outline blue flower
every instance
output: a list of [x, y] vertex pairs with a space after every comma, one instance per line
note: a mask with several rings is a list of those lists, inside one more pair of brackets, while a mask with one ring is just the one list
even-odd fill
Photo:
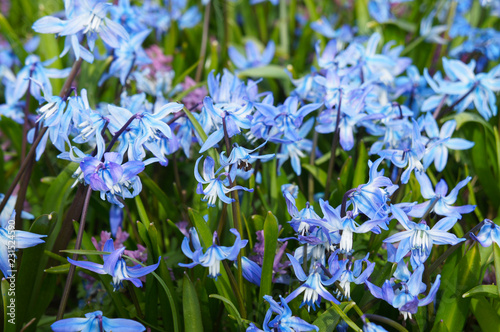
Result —
[[[2, 223], [0, 226], [0, 269], [5, 277], [9, 277], [12, 276], [12, 270], [15, 270], [15, 266], [12, 265], [12, 259], [8, 259], [16, 256], [10, 251], [13, 250], [22, 249], [35, 246], [44, 242], [41, 238], [46, 236], [25, 231], [15, 230], [14, 220], [15, 216], [13, 212], [8, 221], [2, 218]], [[8, 209], [11, 211], [14, 209]]]
[[476, 237], [472, 232], [471, 237], [475, 240], [479, 242], [483, 247], [487, 247], [491, 246], [493, 242], [500, 246], [500, 227], [490, 220], [485, 218], [484, 224], [481, 228]]
[[128, 319], [123, 319], [119, 318], [113, 319], [108, 318], [103, 315], [102, 311], [97, 311], [85, 314], [85, 318], [70, 318], [57, 321], [50, 326], [54, 332], [67, 332], [90, 331], [104, 331], [109, 332], [113, 331], [132, 332], [139, 332], [147, 330], [143, 325], [135, 321]]
[[67, 21], [51, 16], [47, 16], [40, 19], [33, 24], [33, 28], [36, 32], [43, 33], [54, 33], [61, 36], [69, 36], [66, 40], [67, 47], [63, 51], [62, 56], [69, 50], [69, 46], [72, 47], [77, 59], [81, 56], [85, 60], [89, 62], [93, 62], [93, 55], [79, 44], [79, 34], [83, 34], [86, 36], [88, 45], [91, 53], [94, 49], [96, 41], [99, 35], [105, 43], [112, 48], [118, 48], [123, 40], [129, 39], [129, 36], [124, 27], [108, 18], [106, 16], [112, 4], [102, 2], [95, 0], [81, 0], [78, 7], [73, 7], [73, 1], [65, 1]]
[[137, 161], [128, 161], [122, 165], [122, 156], [116, 152], [109, 152], [104, 154], [104, 162], [94, 157], [89, 156], [84, 158], [80, 163], [80, 167], [82, 171], [85, 182], [90, 185], [93, 190], [100, 191], [101, 200], [107, 198], [108, 201], [121, 207], [124, 207], [117, 196], [124, 198], [131, 198], [139, 194], [142, 189], [141, 181], [137, 175], [144, 170], [144, 163]]
[[160, 256], [157, 263], [149, 266], [143, 267], [139, 264], [131, 267], [127, 266], [126, 261], [121, 257], [126, 248], [124, 247], [115, 250], [114, 247], [113, 238], [106, 241], [103, 250], [105, 252], [109, 252], [109, 254], [103, 255], [104, 264], [100, 264], [89, 261], [76, 261], [68, 257], [67, 260], [74, 265], [89, 270], [98, 274], [107, 274], [113, 276], [113, 282], [114, 290], [118, 289], [123, 286], [123, 280], [127, 280], [133, 283], [137, 287], [142, 287], [142, 283], [139, 278], [144, 276], [152, 272], [157, 269], [160, 263], [161, 258]]
[[314, 310], [316, 310], [316, 305], [319, 306], [322, 298], [340, 305], [338, 300], [323, 287], [326, 286], [331, 286], [340, 276], [342, 272], [340, 269], [330, 278], [324, 281], [322, 276], [319, 272], [320, 268], [316, 265], [307, 277], [299, 262], [291, 255], [287, 254], [292, 265], [296, 276], [303, 284], [285, 298], [285, 302], [289, 302], [303, 292], [304, 292], [304, 299], [300, 307], [306, 304]]
[[141, 67], [151, 63], [151, 59], [147, 55], [142, 47], [142, 44], [149, 34], [150, 34], [151, 30], [144, 30], [131, 36], [131, 38], [122, 42], [118, 48], [114, 52], [114, 59], [110, 66], [108, 73], [103, 75], [97, 84], [100, 86], [111, 76], [119, 77], [121, 85], [126, 85], [126, 79], [130, 74], [134, 66]]
[[[203, 255], [203, 249], [200, 243], [198, 235], [195, 228], [190, 228], [190, 236], [191, 240], [187, 237], [184, 238], [181, 248], [184, 254], [194, 262], [187, 264], [179, 263], [179, 266], [191, 268], [200, 264], [205, 267], [209, 267], [209, 277], [217, 279], [220, 274], [220, 262], [226, 259], [231, 261], [235, 261], [241, 249], [245, 247], [249, 240], [241, 240], [240, 235], [236, 229], [233, 228], [229, 231], [237, 237], [232, 247], [220, 246], [216, 245], [217, 237], [217, 232], [214, 232], [213, 237], [213, 245], [208, 248]], [[194, 253], [191, 249], [190, 242], [191, 242], [194, 249]]]
[[436, 121], [430, 113], [427, 113], [425, 120], [425, 128], [427, 135], [431, 142], [437, 140], [441, 140], [441, 143], [433, 145], [431, 149], [427, 150], [423, 158], [423, 163], [425, 168], [429, 167], [433, 160], [437, 171], [440, 172], [445, 168], [448, 157], [448, 149], [459, 150], [469, 149], [473, 147], [475, 143], [459, 138], [451, 138], [452, 135], [456, 127], [456, 120], [450, 120], [443, 124], [440, 131]]
[[274, 158], [275, 154], [260, 155], [252, 154], [254, 152], [262, 148], [267, 142], [265, 142], [252, 150], [241, 147], [236, 143], [233, 144], [233, 147], [229, 157], [225, 157], [225, 152], [223, 151], [220, 156], [220, 161], [221, 167], [227, 167], [232, 165], [230, 173], [230, 178], [234, 181], [237, 170], [242, 170], [248, 172], [252, 168], [251, 164], [257, 160], [261, 160], [261, 162], [266, 162]]
[[368, 281], [365, 283], [374, 297], [385, 300], [387, 302], [395, 308], [399, 309], [405, 319], [409, 318], [418, 311], [418, 307], [427, 305], [433, 302], [440, 285], [440, 275], [438, 275], [429, 292], [425, 298], [419, 299], [418, 295], [426, 291], [426, 285], [422, 281], [422, 277], [424, 270], [424, 265], [420, 265], [412, 274], [408, 281], [402, 281], [399, 288], [394, 289], [392, 280], [386, 280], [381, 289]]
[[274, 55], [275, 49], [275, 43], [271, 40], [261, 54], [256, 45], [253, 41], [248, 41], [245, 45], [246, 54], [246, 58], [233, 47], [228, 48], [228, 54], [231, 60], [235, 65], [239, 69], [246, 69], [268, 65], [271, 61]]
[[422, 172], [416, 172], [415, 174], [420, 185], [422, 197], [429, 201], [413, 206], [408, 215], [414, 217], [423, 217], [427, 209], [434, 203], [435, 204], [431, 211], [432, 211], [439, 215], [461, 219], [463, 214], [472, 212], [475, 208], [475, 205], [451, 206], [456, 202], [459, 190], [465, 186], [473, 178], [469, 177], [461, 181], [451, 191], [447, 196], [448, 187], [444, 179], [441, 179], [436, 186], [435, 190], [433, 190], [431, 182], [428, 176]]
[[[368, 261], [369, 253], [362, 259], [357, 260], [352, 263], [349, 259], [345, 259], [340, 262], [338, 260], [338, 255], [335, 253], [330, 256], [329, 263], [329, 269], [332, 271], [338, 271], [340, 268], [342, 272], [339, 281], [344, 294], [346, 299], [350, 300], [351, 299], [350, 295], [351, 291], [350, 283], [353, 282], [356, 284], [362, 284], [366, 281], [373, 271], [375, 267], [375, 263]], [[341, 299], [344, 297], [340, 291], [336, 292]], [[366, 264], [366, 268], [362, 271], [363, 263], [364, 261]]]
[[[287, 303], [288, 301], [280, 296], [280, 305], [270, 296], [265, 294], [264, 298], [270, 305], [265, 317], [263, 327], [266, 332], [276, 331], [279, 332], [303, 332], [315, 330], [316, 331], [320, 331], [317, 326], [310, 324], [298, 317], [292, 316], [292, 312]], [[278, 314], [271, 320], [273, 313]]]
[[431, 230], [424, 220], [418, 224], [409, 220], [405, 212], [401, 209], [393, 205], [391, 208], [394, 216], [404, 228], [405, 230], [391, 236], [384, 240], [385, 243], [391, 243], [400, 242], [396, 253], [395, 262], [399, 262], [403, 257], [411, 251], [411, 258], [412, 266], [417, 267], [423, 264], [429, 256], [434, 244], [441, 245], [450, 244], [451, 246], [466, 240], [463, 238], [457, 238], [457, 236], [448, 232], [455, 224], [458, 219], [449, 217], [443, 218], [436, 223]]
[[[249, 189], [238, 185], [232, 187], [228, 189], [225, 183], [229, 174], [229, 173], [224, 172], [217, 175], [223, 167], [221, 167], [218, 172], [214, 172], [214, 161], [211, 157], [207, 157], [204, 162], [202, 176], [199, 172], [199, 163], [203, 156], [202, 156], [196, 160], [194, 175], [197, 181], [199, 182], [197, 188], [197, 193], [205, 195], [202, 200], [208, 202], [208, 207], [214, 207], [217, 198], [221, 199], [224, 203], [229, 204], [233, 203], [233, 199], [225, 195], [228, 193], [235, 190], [244, 190], [249, 192], [253, 192], [253, 189]], [[204, 184], [208, 184], [207, 188], [203, 188]], [[221, 179], [222, 175], [227, 177], [225, 179]]]
[[393, 184], [391, 180], [383, 175], [384, 171], [383, 170], [379, 173], [378, 168], [383, 160], [381, 157], [378, 160], [371, 164], [369, 172], [369, 179], [368, 183], [360, 185], [349, 194], [350, 199], [353, 204], [353, 213], [356, 214], [362, 213], [371, 219], [381, 219], [386, 217], [389, 209], [387, 203], [392, 195], [399, 186]]
[[260, 286], [261, 281], [262, 269], [258, 264], [244, 256], [242, 258], [242, 274], [245, 279], [254, 284], [258, 286]]

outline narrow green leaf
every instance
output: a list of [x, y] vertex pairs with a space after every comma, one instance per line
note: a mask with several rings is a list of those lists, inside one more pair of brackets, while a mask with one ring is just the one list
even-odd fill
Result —
[[229, 308], [229, 312], [231, 312], [233, 316], [234, 317], [235, 317], [237, 321], [239, 326], [242, 326], [242, 320], [241, 316], [233, 303], [228, 299], [224, 297], [217, 294], [212, 294], [208, 296], [211, 298], [215, 298], [221, 301], [227, 305], [226, 308]]
[[27, 55], [26, 51], [24, 50], [24, 46], [19, 39], [4, 15], [0, 13], [0, 33], [9, 43], [17, 57], [20, 59], [21, 63], [24, 63], [24, 60]]
[[367, 0], [357, 0], [359, 1], [355, 1], [355, 5], [356, 21], [359, 31], [360, 34], [363, 35], [368, 33], [368, 23], [369, 17], [368, 8], [368, 4]]
[[471, 299], [471, 310], [474, 316], [477, 320], [482, 331], [498, 331], [500, 324], [500, 318], [497, 311], [492, 306], [488, 300], [484, 297], [480, 297]]
[[84, 255], [86, 256], [91, 255], [106, 255], [110, 253], [108, 252], [92, 250], [86, 250], [80, 249], [82, 250], [71, 249], [67, 249], [69, 250], [60, 250], [60, 252], [73, 254]]
[[203, 331], [202, 319], [199, 300], [194, 286], [186, 273], [185, 272], [183, 282], [183, 305], [184, 321], [185, 331], [191, 331], [195, 332], [199, 331]]
[[497, 288], [497, 295], [500, 295], [500, 283], [499, 285], [500, 279], [500, 248], [498, 244], [497, 243], [493, 243], [493, 251], [494, 259], [495, 273]]
[[496, 285], [478, 285], [462, 295], [464, 298], [471, 297], [481, 297], [486, 296], [494, 298], [498, 298], [499, 296], [498, 289]]
[[146, 229], [149, 228], [150, 223], [151, 223], [148, 216], [143, 203], [142, 200], [139, 195], [134, 198], [138, 210], [139, 216], [139, 217], [144, 225], [145, 225]]
[[352, 186], [354, 188], [362, 184], [366, 183], [366, 179], [368, 166], [368, 154], [365, 145], [363, 141], [359, 142], [358, 155], [356, 161]]
[[275, 216], [269, 211], [264, 223], [264, 255], [262, 269], [261, 280], [259, 294], [259, 302], [263, 300], [263, 295], [271, 295], [274, 258], [275, 260], [278, 235], [278, 222]]
[[45, 273], [58, 274], [67, 274], [69, 271], [71, 264], [69, 263], [65, 264], [64, 264], [57, 266], [51, 267], [47, 269], [44, 271]]
[[187, 76], [196, 69], [200, 60], [200, 59], [197, 61], [183, 72], [183, 73], [178, 76], [176, 76], [172, 85], [172, 86], [176, 87], [175, 86], [183, 81], [186, 76]]
[[301, 165], [303, 166], [302, 167], [311, 173], [318, 182], [324, 186], [326, 184], [327, 174], [327, 173], [320, 168], [316, 166], [308, 164], [309, 163], [305, 163]]
[[[321, 314], [318, 317], [313, 323], [313, 325], [317, 326], [321, 332], [333, 332], [338, 324], [341, 317], [340, 316], [337, 311], [335, 307], [331, 307], [325, 311]], [[348, 303], [343, 301], [339, 306], [343, 311]]]
[[353, 329], [360, 332], [363, 330], [361, 329], [351, 320], [337, 304], [332, 302], [332, 307], [337, 314]]
[[[8, 332], [12, 332], [16, 331], [15, 317], [16, 313], [16, 299], [15, 294], [9, 293], [10, 287], [10, 282], [6, 279], [2, 279], [1, 284], [1, 289], [3, 304], [3, 310], [4, 326], [3, 331]], [[11, 317], [11, 308], [13, 308], [12, 313], [15, 316]], [[12, 282], [15, 282], [14, 278]]]

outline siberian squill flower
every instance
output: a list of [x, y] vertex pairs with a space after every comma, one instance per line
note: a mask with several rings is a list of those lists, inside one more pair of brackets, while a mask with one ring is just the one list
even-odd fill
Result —
[[[264, 298], [270, 305], [265, 317], [263, 325], [264, 330], [259, 330], [252, 322], [246, 332], [262, 332], [260, 331], [271, 332], [273, 331], [278, 332], [305, 332], [314, 330], [319, 331], [317, 326], [310, 324], [298, 317], [292, 316], [292, 312], [287, 303], [287, 301], [280, 296], [280, 305], [269, 295], [265, 295]], [[273, 314], [277, 314], [272, 321], [271, 319]]]
[[128, 319], [120, 319], [122, 318], [111, 319], [104, 316], [101, 310], [89, 313], [85, 314], [85, 318], [70, 318], [57, 321], [51, 325], [52, 331], [59, 332], [100, 331], [113, 332], [111, 331], [134, 332], [139, 332], [147, 330], [143, 325], [138, 322]]
[[[7, 205], [1, 215], [0, 234], [0, 269], [5, 277], [9, 277], [12, 276], [12, 270], [17, 269], [11, 262], [12, 254], [9, 252], [14, 249], [22, 249], [32, 247], [45, 242], [41, 238], [47, 236], [19, 230], [15, 230], [14, 220], [15, 216], [14, 207], [15, 197], [13, 201], [11, 196], [7, 204]], [[4, 218], [5, 213], [7, 213], [10, 212], [11, 214], [8, 219]], [[23, 212], [22, 217], [24, 218], [32, 216]], [[3, 195], [1, 195], [1, 199], [3, 200]]]
[[487, 247], [491, 246], [493, 242], [500, 246], [500, 227], [492, 221], [488, 219], [484, 219], [484, 224], [481, 228], [477, 235], [471, 233], [471, 237], [475, 240], [479, 242], [483, 247]]
[[114, 52], [114, 59], [109, 68], [109, 72], [103, 75], [97, 84], [100, 86], [111, 76], [119, 77], [121, 85], [124, 85], [134, 66], [140, 67], [151, 63], [152, 61], [147, 55], [142, 47], [142, 44], [149, 34], [150, 34], [151, 30], [144, 30], [131, 36], [131, 38], [122, 42], [118, 48]]
[[[194, 175], [197, 181], [199, 182], [197, 188], [196, 193], [206, 195], [201, 199], [204, 201], [208, 201], [208, 206], [214, 208], [217, 198], [221, 199], [224, 203], [229, 204], [233, 203], [233, 199], [225, 195], [228, 193], [235, 190], [243, 190], [253, 192], [253, 189], [249, 189], [238, 185], [228, 188], [226, 183], [229, 175], [227, 172], [223, 172], [217, 175], [222, 168], [222, 167], [216, 172], [213, 171], [215, 166], [214, 161], [211, 157], [206, 157], [203, 166], [203, 171], [200, 175], [199, 168], [199, 163], [203, 156], [202, 156], [196, 160]], [[208, 183], [208, 187], [202, 187]], [[223, 175], [227, 178], [222, 179]]]
[[418, 295], [426, 291], [426, 285], [422, 281], [422, 276], [424, 269], [424, 265], [420, 265], [412, 274], [408, 281], [401, 281], [400, 288], [393, 289], [394, 282], [391, 280], [386, 280], [381, 288], [376, 286], [367, 280], [365, 283], [374, 297], [384, 300], [394, 307], [398, 309], [405, 319], [413, 317], [411, 316], [417, 313], [418, 307], [426, 305], [434, 301], [438, 289], [440, 284], [440, 275], [437, 276], [427, 296], [421, 299], [418, 298]]
[[266, 162], [274, 158], [275, 154], [259, 155], [253, 153], [263, 147], [267, 142], [265, 142], [252, 150], [241, 147], [236, 143], [233, 144], [232, 150], [228, 158], [223, 150], [220, 156], [220, 161], [221, 167], [227, 167], [232, 165], [230, 172], [230, 177], [233, 181], [235, 180], [236, 172], [239, 169], [247, 172], [251, 170], [252, 166], [251, 164], [257, 160], [261, 160], [261, 162]]
[[[187, 236], [184, 239], [181, 246], [183, 253], [189, 258], [193, 260], [193, 262], [188, 264], [179, 263], [179, 266], [191, 268], [200, 264], [205, 267], [209, 267], [209, 277], [217, 279], [220, 274], [220, 262], [226, 259], [231, 261], [235, 261], [241, 249], [246, 246], [249, 240], [242, 240], [239, 233], [236, 229], [230, 229], [230, 232], [236, 236], [236, 239], [232, 247], [220, 246], [216, 244], [217, 238], [217, 232], [214, 232], [213, 237], [213, 245], [208, 248], [203, 255], [203, 247], [201, 246], [199, 238], [195, 228], [190, 228], [190, 240]], [[190, 241], [194, 249], [194, 251], [191, 250]]]
[[100, 264], [89, 261], [76, 261], [68, 257], [67, 260], [74, 265], [89, 270], [98, 274], [107, 274], [112, 276], [113, 281], [114, 290], [118, 289], [123, 286], [123, 281], [127, 280], [133, 283], [137, 287], [142, 287], [142, 283], [139, 278], [156, 270], [160, 263], [161, 258], [160, 256], [157, 263], [149, 266], [143, 267], [139, 264], [131, 267], [127, 265], [126, 261], [122, 257], [123, 254], [126, 248], [124, 247], [115, 250], [114, 247], [113, 239], [109, 239], [105, 244], [103, 250], [105, 252], [109, 252], [109, 254], [103, 255], [104, 264]]
[[389, 209], [387, 203], [392, 195], [399, 186], [393, 184], [391, 180], [383, 175], [383, 170], [379, 173], [378, 168], [383, 160], [383, 158], [379, 158], [378, 160], [371, 164], [369, 172], [369, 179], [368, 183], [360, 185], [357, 188], [353, 189], [349, 196], [353, 205], [353, 213], [356, 214], [362, 213], [371, 219], [380, 219], [386, 217]]
[[80, 164], [85, 182], [90, 185], [93, 190], [100, 191], [101, 199], [106, 199], [110, 202], [123, 208], [123, 204], [118, 200], [117, 196], [124, 198], [131, 198], [139, 194], [142, 189], [141, 181], [137, 175], [144, 170], [144, 163], [132, 160], [127, 162], [122, 165], [122, 156], [116, 152], [108, 152], [104, 154], [104, 162], [92, 156], [84, 157]]
[[268, 65], [271, 61], [274, 55], [275, 49], [275, 43], [271, 40], [268, 44], [262, 54], [258, 49], [257, 45], [253, 41], [248, 41], [245, 45], [246, 57], [245, 57], [233, 47], [229, 47], [228, 54], [231, 60], [235, 65], [239, 69], [245, 69], [263, 66]]
[[431, 149], [427, 150], [423, 158], [423, 164], [425, 168], [428, 168], [433, 161], [437, 171], [439, 172], [443, 171], [447, 163], [448, 155], [448, 149], [457, 150], [463, 150], [472, 148], [475, 143], [459, 138], [451, 138], [452, 135], [456, 127], [456, 120], [450, 120], [444, 123], [440, 130], [439, 129], [436, 121], [430, 113], [427, 113], [425, 117], [425, 130], [430, 141], [440, 140], [442, 143], [435, 144]]
[[[364, 284], [373, 271], [376, 263], [368, 261], [369, 253], [363, 258], [358, 260], [352, 261], [352, 257], [339, 261], [337, 253], [335, 253], [330, 256], [328, 265], [329, 269], [332, 273], [340, 269], [342, 272], [339, 279], [340, 285], [343, 291], [343, 293], [338, 289], [337, 294], [341, 300], [345, 296], [346, 299], [350, 300], [351, 286], [349, 285], [353, 282], [356, 284]], [[366, 262], [366, 267], [363, 271], [363, 262]]]
[[325, 280], [320, 271], [322, 271], [319, 266], [314, 266], [308, 276], [306, 275], [299, 262], [291, 255], [287, 254], [292, 265], [296, 276], [303, 284], [285, 298], [285, 302], [289, 302], [303, 292], [305, 292], [301, 307], [305, 304], [307, 304], [309, 310], [311, 306], [316, 311], [316, 305], [319, 306], [322, 298], [340, 305], [338, 300], [323, 287], [325, 286], [329, 286], [339, 279], [342, 272], [340, 269], [330, 278]]
[[411, 260], [412, 266], [417, 267], [424, 263], [429, 256], [432, 249], [433, 244], [441, 245], [448, 244], [454, 245], [466, 240], [463, 238], [459, 239], [457, 236], [447, 232], [456, 224], [457, 218], [447, 217], [443, 218], [436, 223], [431, 230], [424, 220], [418, 224], [409, 220], [405, 212], [401, 209], [393, 205], [391, 208], [393, 215], [406, 230], [392, 235], [383, 241], [387, 243], [391, 243], [400, 242], [396, 253], [395, 262], [399, 262], [405, 255], [411, 252]]
[[346, 211], [346, 217], [341, 217], [340, 215], [341, 205], [335, 209], [329, 205], [328, 201], [320, 200], [320, 206], [324, 215], [323, 221], [317, 222], [311, 220], [311, 224], [324, 227], [330, 233], [342, 231], [339, 250], [344, 253], [351, 253], [353, 249], [353, 233], [365, 233], [369, 231], [379, 234], [381, 231], [379, 226], [386, 223], [384, 219], [369, 220], [360, 225], [354, 220], [356, 216], [352, 211]]
[[428, 201], [415, 205], [408, 213], [409, 216], [416, 217], [423, 217], [426, 211], [434, 204], [431, 211], [441, 216], [452, 217], [457, 219], [461, 219], [463, 214], [470, 213], [475, 209], [476, 205], [453, 206], [457, 199], [458, 193], [472, 178], [470, 176], [458, 183], [447, 196], [448, 188], [445, 180], [441, 179], [437, 184], [435, 190], [433, 190], [431, 181], [425, 173], [421, 172], [416, 172], [415, 175], [420, 185], [422, 197], [428, 200]]

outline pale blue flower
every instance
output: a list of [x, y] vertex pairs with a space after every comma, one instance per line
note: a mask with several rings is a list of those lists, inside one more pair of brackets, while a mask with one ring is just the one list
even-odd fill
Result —
[[122, 318], [111, 319], [104, 316], [101, 310], [89, 313], [85, 314], [85, 318], [70, 318], [57, 321], [51, 325], [52, 331], [57, 332], [75, 332], [84, 331], [82, 332], [100, 331], [113, 332], [111, 331], [132, 332], [141, 332], [147, 329], [141, 324], [135, 321], [128, 319], [120, 319]]
[[484, 224], [481, 228], [476, 237], [472, 232], [471, 237], [475, 240], [479, 242], [483, 247], [487, 247], [491, 246], [493, 242], [500, 246], [500, 227], [492, 221], [488, 219], [484, 219]]
[[[236, 260], [241, 249], [245, 247], [249, 240], [242, 240], [238, 231], [233, 228], [229, 231], [237, 237], [232, 247], [229, 247], [217, 245], [217, 232], [214, 232], [213, 237], [213, 245], [208, 248], [203, 255], [203, 248], [200, 243], [198, 235], [195, 228], [190, 228], [190, 237], [185, 237], [182, 243], [182, 251], [188, 258], [193, 260], [193, 263], [187, 264], [179, 263], [179, 266], [191, 268], [197, 265], [201, 265], [209, 268], [209, 277], [217, 279], [220, 274], [220, 265], [221, 261], [226, 259], [232, 261]], [[190, 241], [194, 249], [194, 252], [190, 246]]]
[[123, 286], [123, 281], [126, 280], [132, 282], [137, 287], [142, 287], [142, 283], [139, 278], [144, 276], [152, 272], [157, 269], [160, 263], [161, 258], [160, 256], [157, 263], [149, 266], [143, 267], [139, 264], [131, 267], [127, 265], [126, 261], [122, 257], [125, 247], [120, 248], [115, 250], [114, 247], [113, 238], [106, 241], [103, 250], [105, 252], [109, 252], [109, 254], [103, 255], [104, 264], [100, 264], [89, 261], [76, 261], [68, 257], [67, 260], [74, 265], [89, 270], [98, 274], [107, 274], [113, 277], [112, 282], [115, 290], [116, 290]]
[[233, 47], [229, 47], [228, 54], [231, 60], [238, 69], [246, 69], [268, 65], [271, 61], [274, 55], [275, 51], [275, 43], [271, 40], [266, 47], [262, 53], [258, 49], [257, 45], [253, 41], [248, 41], [245, 45], [246, 57], [245, 57]]

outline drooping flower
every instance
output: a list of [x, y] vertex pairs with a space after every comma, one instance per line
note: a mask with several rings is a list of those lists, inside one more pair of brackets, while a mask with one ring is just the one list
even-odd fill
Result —
[[323, 287], [326, 286], [331, 286], [340, 276], [343, 271], [339, 269], [335, 275], [325, 280], [319, 271], [321, 270], [318, 266], [314, 267], [307, 277], [299, 262], [291, 255], [287, 254], [289, 259], [292, 264], [296, 277], [304, 283], [301, 286], [291, 293], [285, 298], [285, 302], [289, 302], [303, 292], [304, 292], [304, 299], [301, 305], [301, 307], [306, 304], [314, 310], [319, 306], [322, 298], [340, 305], [338, 300]]
[[107, 274], [113, 277], [112, 283], [113, 281], [114, 290], [116, 290], [123, 286], [123, 281], [127, 280], [133, 283], [137, 287], [142, 287], [142, 283], [139, 278], [156, 270], [160, 263], [161, 258], [160, 256], [157, 263], [149, 266], [143, 267], [139, 264], [131, 267], [127, 265], [126, 261], [121, 257], [126, 248], [124, 247], [115, 250], [114, 247], [113, 239], [109, 239], [105, 244], [103, 250], [105, 252], [109, 252], [109, 254], [103, 255], [104, 264], [95, 263], [90, 261], [76, 261], [68, 257], [67, 260], [72, 264], [99, 274]]
[[[199, 162], [204, 157], [202, 156], [196, 160], [194, 176], [198, 182], [197, 190], [196, 193], [206, 195], [201, 199], [204, 201], [208, 201], [208, 206], [215, 206], [217, 198], [221, 199], [224, 203], [229, 204], [233, 203], [233, 199], [225, 195], [235, 190], [243, 190], [251, 192], [254, 190], [237, 185], [227, 189], [227, 181], [229, 173], [223, 172], [217, 175], [222, 168], [222, 167], [216, 172], [214, 171], [215, 165], [214, 161], [211, 157], [207, 157], [204, 162], [202, 176], [198, 169]], [[207, 188], [203, 188], [204, 184], [208, 184]], [[222, 179], [223, 175], [227, 178]]]
[[122, 164], [122, 156], [116, 152], [108, 152], [104, 154], [104, 162], [92, 156], [84, 157], [80, 164], [85, 182], [90, 185], [93, 190], [100, 191], [101, 200], [107, 199], [108, 201], [121, 207], [124, 207], [117, 196], [124, 198], [131, 198], [139, 194], [142, 189], [141, 181], [137, 175], [144, 170], [144, 163], [132, 160]]
[[147, 330], [141, 323], [128, 319], [124, 319], [120, 318], [112, 319], [105, 317], [101, 311], [97, 311], [85, 314], [85, 318], [70, 318], [57, 321], [50, 326], [54, 332], [102, 331], [111, 332], [113, 331], [132, 332], [141, 332]]
[[[220, 262], [226, 259], [232, 261], [236, 260], [241, 249], [246, 246], [249, 240], [241, 240], [240, 235], [236, 229], [230, 229], [230, 232], [236, 236], [236, 239], [232, 247], [220, 246], [216, 244], [217, 238], [217, 232], [214, 232], [213, 237], [213, 245], [208, 248], [204, 254], [198, 235], [195, 228], [190, 228], [190, 238], [185, 237], [182, 243], [182, 251], [187, 257], [193, 260], [193, 262], [188, 264], [179, 263], [179, 266], [191, 268], [199, 264], [209, 268], [209, 277], [217, 279], [220, 274]], [[194, 251], [191, 250], [190, 241], [194, 249]]]
[[477, 235], [471, 233], [471, 237], [475, 240], [479, 242], [483, 247], [487, 247], [491, 246], [493, 242], [500, 246], [500, 227], [492, 221], [488, 219], [484, 219], [484, 224], [481, 228]]
[[400, 286], [394, 290], [393, 286], [394, 282], [391, 280], [386, 280], [381, 288], [376, 286], [370, 282], [366, 281], [368, 288], [374, 297], [384, 300], [394, 307], [398, 309], [403, 315], [405, 319], [409, 318], [418, 311], [418, 307], [426, 305], [434, 301], [438, 289], [440, 285], [440, 275], [438, 275], [430, 290], [426, 297], [419, 299], [418, 295], [426, 291], [426, 285], [422, 281], [422, 277], [424, 270], [424, 265], [420, 265], [412, 274], [408, 281], [401, 281]]
[[423, 217], [426, 211], [434, 204], [434, 205], [430, 211], [442, 216], [451, 217], [458, 219], [461, 219], [463, 214], [472, 212], [475, 208], [475, 205], [453, 206], [457, 199], [458, 193], [472, 178], [468, 177], [457, 184], [447, 196], [448, 187], [444, 179], [441, 179], [437, 184], [435, 190], [433, 190], [431, 181], [425, 173], [421, 172], [416, 172], [415, 175], [420, 185], [422, 197], [428, 200], [427, 201], [416, 205], [408, 212], [408, 215], [414, 217]]
[[465, 240], [464, 238], [457, 238], [457, 236], [448, 232], [455, 224], [458, 219], [450, 217], [443, 218], [436, 223], [431, 230], [424, 220], [418, 224], [409, 220], [405, 212], [401, 209], [393, 205], [391, 208], [394, 216], [400, 223], [404, 227], [405, 231], [397, 233], [384, 240], [387, 243], [393, 243], [401, 241], [398, 247], [396, 254], [395, 261], [398, 262], [407, 254], [411, 251], [411, 259], [412, 265], [416, 268], [425, 262], [429, 256], [432, 249], [433, 244], [443, 245], [448, 244], [454, 245]]

